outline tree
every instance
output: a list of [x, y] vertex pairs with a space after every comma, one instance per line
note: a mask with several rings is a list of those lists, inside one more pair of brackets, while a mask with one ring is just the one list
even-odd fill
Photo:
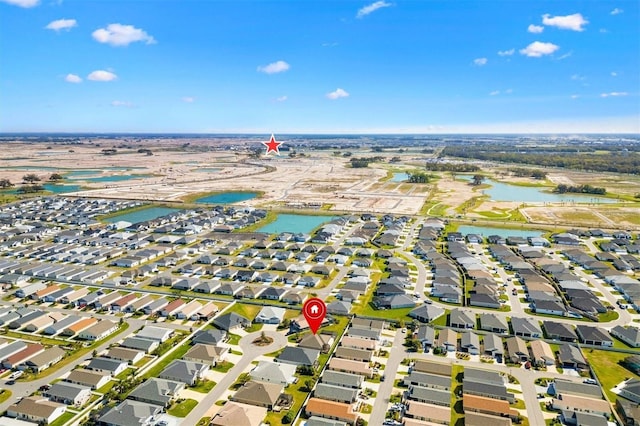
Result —
[[6, 188], [14, 186], [9, 179], [5, 178], [1, 179], [0, 180], [0, 188]]
[[308, 379], [304, 381], [305, 391], [307, 392], [311, 392], [314, 383], [313, 380], [309, 379]]
[[476, 186], [481, 185], [485, 178], [484, 176], [479, 174], [475, 174], [472, 178], [472, 184]]
[[41, 180], [36, 174], [32, 173], [22, 176], [24, 177], [22, 178], [24, 182], [32, 183], [37, 182]]
[[57, 173], [52, 173], [49, 179], [51, 181], [59, 181], [64, 179], [64, 178], [61, 174]]

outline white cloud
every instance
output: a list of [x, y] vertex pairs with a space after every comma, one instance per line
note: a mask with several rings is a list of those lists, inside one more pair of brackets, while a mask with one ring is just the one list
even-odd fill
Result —
[[265, 66], [258, 66], [257, 71], [269, 74], [284, 72], [290, 69], [290, 65], [284, 61], [280, 60], [269, 64]]
[[88, 80], [106, 82], [116, 80], [117, 78], [116, 74], [113, 73], [109, 71], [101, 70], [98, 70], [91, 72], [87, 77]]
[[571, 51], [558, 57], [557, 60], [562, 60], [567, 58], [571, 56], [573, 52]]
[[283, 102], [287, 100], [289, 98], [285, 95], [283, 96], [281, 96], [277, 98], [276, 99], [277, 102]]
[[476, 66], [483, 66], [487, 64], [488, 60], [487, 58], [477, 58], [473, 61]]
[[335, 100], [341, 98], [348, 97], [349, 93], [344, 90], [340, 88], [337, 88], [336, 90], [327, 94], [326, 96], [328, 99]]
[[613, 77], [616, 77], [618, 75], [617, 72], [612, 72], [609, 74]]
[[506, 91], [505, 89], [505, 94], [509, 94], [513, 93], [513, 89], [507, 89]]
[[618, 8], [614, 8], [610, 13], [612, 15], [616, 15], [620, 14], [624, 12], [623, 10]]
[[608, 93], [602, 93], [600, 96], [604, 98], [609, 97], [617, 97], [626, 96], [629, 94], [626, 92], [610, 92]]
[[495, 96], [500, 94], [500, 91], [498, 90], [494, 91], [493, 91], [488, 94], [491, 96]]
[[1, 1], [8, 4], [17, 6], [25, 8], [29, 8], [37, 6], [40, 2], [40, 0], [0, 0]]
[[547, 26], [552, 26], [556, 27], [560, 29], [564, 29], [576, 31], [582, 31], [584, 30], [583, 26], [589, 23], [580, 13], [564, 16], [558, 16], [552, 17], [548, 13], [542, 16], [543, 20], [543, 24]]
[[571, 80], [578, 81], [582, 81], [586, 80], [586, 77], [582, 76], [578, 74], [575, 74], [571, 76]]
[[580, 97], [579, 95], [571, 95], [571, 99], [576, 99]]
[[603, 28], [602, 27], [599, 31], [600, 33], [605, 34], [609, 32], [607, 29]]
[[527, 46], [526, 48], [520, 50], [520, 53], [529, 57], [540, 57], [551, 54], [558, 50], [560, 47], [552, 43], [543, 42], [535, 41]]
[[191, 103], [195, 102], [195, 98], [193, 97], [187, 96], [182, 98], [182, 101], [186, 103]]
[[533, 33], [542, 33], [544, 30], [544, 28], [545, 27], [532, 24], [530, 24], [527, 29], [528, 32]]
[[109, 44], [113, 46], [126, 46], [134, 42], [144, 42], [147, 44], [152, 44], [156, 43], [155, 39], [143, 30], [130, 25], [124, 25], [117, 23], [113, 24], [109, 24], [106, 29], [102, 28], [95, 30], [92, 34], [92, 36], [97, 42]]
[[503, 51], [498, 51], [498, 55], [501, 56], [510, 56], [514, 54], [515, 53], [515, 49], [511, 49]]
[[359, 9], [356, 16], [358, 18], [362, 18], [366, 16], [379, 9], [392, 6], [392, 4], [384, 1], [377, 1], [375, 2], [370, 4]]
[[73, 74], [67, 74], [65, 78], [65, 81], [71, 83], [80, 83], [82, 82], [82, 78], [77, 75]]
[[131, 102], [115, 100], [111, 102], [111, 105], [114, 107], [125, 107], [130, 108], [134, 106]]
[[72, 28], [77, 26], [77, 21], [74, 19], [60, 19], [51, 22], [44, 28], [56, 31], [65, 30], [69, 30]]

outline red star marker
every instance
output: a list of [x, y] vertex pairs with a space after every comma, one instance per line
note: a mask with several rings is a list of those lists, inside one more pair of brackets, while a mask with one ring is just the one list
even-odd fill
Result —
[[279, 155], [279, 146], [282, 145], [282, 142], [277, 142], [273, 134], [272, 134], [269, 142], [262, 142], [262, 144], [266, 146], [267, 149], [266, 154], [268, 154], [272, 152], [274, 152]]

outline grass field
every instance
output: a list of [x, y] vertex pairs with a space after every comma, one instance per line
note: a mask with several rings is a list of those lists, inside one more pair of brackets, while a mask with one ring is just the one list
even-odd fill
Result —
[[249, 305], [240, 303], [236, 303], [224, 313], [229, 313], [233, 312], [243, 316], [249, 319], [249, 320], [253, 320], [261, 309], [261, 306], [255, 305]]
[[186, 417], [190, 412], [198, 403], [197, 401], [191, 399], [187, 399], [175, 404], [170, 408], [167, 411], [168, 414], [181, 418]]
[[584, 354], [600, 382], [605, 393], [612, 403], [618, 397], [610, 390], [614, 387], [627, 378], [635, 378], [639, 379], [640, 377], [634, 374], [618, 363], [631, 354], [620, 353], [602, 350], [588, 349], [583, 351]]

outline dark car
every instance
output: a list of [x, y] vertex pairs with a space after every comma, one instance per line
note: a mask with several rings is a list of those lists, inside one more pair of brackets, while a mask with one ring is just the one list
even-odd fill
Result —
[[15, 380], [10, 380], [5, 383], [7, 385], [13, 385], [15, 384]]

